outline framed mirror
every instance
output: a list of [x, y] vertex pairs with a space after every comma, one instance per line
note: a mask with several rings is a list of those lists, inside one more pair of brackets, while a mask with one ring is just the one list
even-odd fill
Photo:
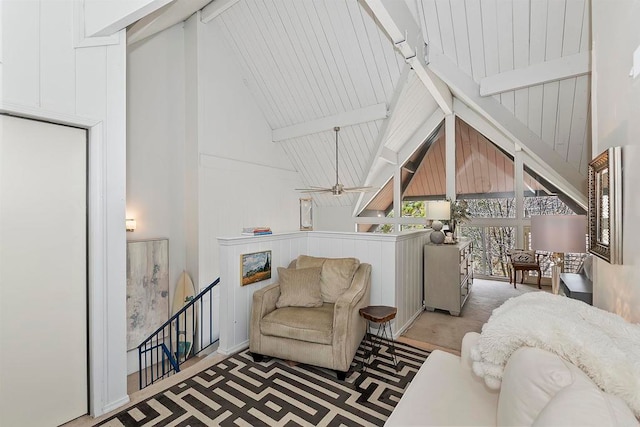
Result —
[[589, 227], [589, 252], [612, 264], [622, 264], [622, 178], [621, 147], [612, 147], [603, 152], [589, 163], [589, 207], [588, 211]]

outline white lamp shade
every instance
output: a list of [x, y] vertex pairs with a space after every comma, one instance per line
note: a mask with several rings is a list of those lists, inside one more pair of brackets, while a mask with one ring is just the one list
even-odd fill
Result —
[[450, 202], [445, 200], [446, 201], [427, 201], [425, 205], [425, 218], [428, 220], [450, 220]]
[[543, 215], [543, 216], [531, 216], [531, 229], [532, 249], [551, 252], [568, 253], [586, 253], [586, 245], [587, 219], [585, 215]]

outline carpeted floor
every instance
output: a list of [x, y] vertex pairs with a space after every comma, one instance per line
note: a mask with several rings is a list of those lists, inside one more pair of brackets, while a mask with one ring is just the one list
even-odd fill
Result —
[[[520, 295], [525, 292], [538, 291], [537, 285], [518, 284], [516, 289], [507, 282], [475, 279], [470, 296], [465, 304], [459, 317], [451, 316], [448, 312], [437, 310], [433, 312], [424, 311], [402, 335], [400, 341], [419, 346], [430, 350], [438, 348], [459, 354], [463, 336], [468, 332], [473, 331], [480, 332], [483, 324], [488, 320], [493, 310], [510, 298]], [[542, 290], [548, 290], [548, 287], [543, 286]]]
[[363, 342], [345, 382], [337, 380], [334, 372], [301, 364], [294, 367], [279, 359], [271, 359], [265, 362], [255, 363], [247, 350], [240, 352], [169, 388], [105, 420], [99, 425], [111, 427], [120, 426], [209, 426], [220, 425], [271, 426], [308, 425], [312, 426], [347, 425], [383, 425], [417, 371], [429, 353], [400, 343], [396, 343], [397, 372], [392, 362], [392, 355], [384, 344], [376, 357], [371, 359], [365, 373], [362, 369], [362, 357], [368, 348], [368, 342]]

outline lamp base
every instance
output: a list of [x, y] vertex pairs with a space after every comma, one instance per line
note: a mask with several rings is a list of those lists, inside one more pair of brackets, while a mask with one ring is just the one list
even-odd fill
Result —
[[559, 294], [560, 284], [560, 277], [561, 269], [558, 265], [554, 265], [553, 267], [552, 265], [552, 292], [555, 296]]
[[434, 220], [431, 224], [431, 227], [433, 230], [430, 235], [430, 239], [432, 243], [437, 244], [441, 244], [444, 242], [445, 236], [443, 232], [441, 231], [443, 227], [443, 226], [442, 222], [438, 220]]
[[430, 241], [435, 244], [440, 244], [444, 243], [445, 238], [445, 234], [441, 231], [435, 231], [435, 230], [431, 232], [430, 237]]
[[560, 291], [560, 275], [564, 270], [564, 253], [554, 253], [553, 257], [554, 261], [552, 268], [552, 294], [558, 295]]

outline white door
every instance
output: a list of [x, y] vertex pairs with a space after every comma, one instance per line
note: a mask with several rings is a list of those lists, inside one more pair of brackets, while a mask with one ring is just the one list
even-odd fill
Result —
[[55, 426], [88, 413], [87, 276], [87, 241], [86, 130], [8, 116], [0, 115], [0, 426]]

